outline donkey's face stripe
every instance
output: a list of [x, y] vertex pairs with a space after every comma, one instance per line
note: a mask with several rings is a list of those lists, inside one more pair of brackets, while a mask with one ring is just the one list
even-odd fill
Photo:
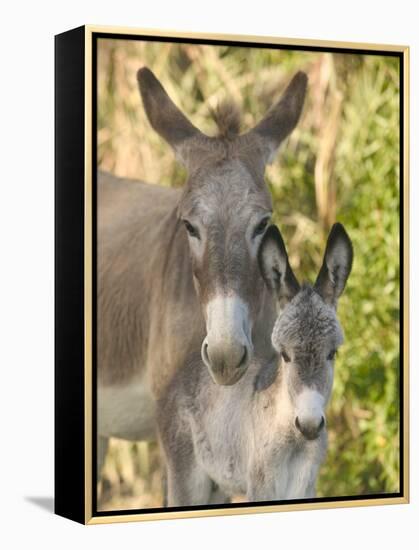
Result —
[[251, 339], [251, 331], [252, 325], [250, 321], [248, 306], [240, 297], [234, 294], [226, 296], [221, 293], [209, 301], [206, 307], [206, 318], [207, 334], [203, 346], [203, 360], [210, 371], [215, 381], [221, 384], [229, 384], [231, 380], [243, 375], [253, 354]]

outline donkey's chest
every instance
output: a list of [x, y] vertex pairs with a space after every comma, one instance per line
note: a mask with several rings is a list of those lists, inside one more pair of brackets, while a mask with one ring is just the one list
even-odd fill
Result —
[[265, 418], [259, 418], [251, 404], [247, 407], [240, 407], [232, 400], [221, 403], [215, 403], [205, 414], [195, 418], [193, 424], [193, 435], [195, 451], [198, 460], [211, 478], [230, 496], [247, 492], [249, 483], [249, 473], [255, 460], [261, 455], [268, 461], [275, 458], [278, 441], [276, 430], [272, 427], [272, 422], [267, 423]]
[[249, 442], [246, 433], [246, 427], [247, 419], [235, 411], [233, 406], [228, 412], [223, 406], [211, 408], [210, 414], [196, 418], [193, 424], [193, 436], [196, 458], [206, 472], [220, 487], [226, 493], [230, 495], [245, 492], [246, 486], [245, 480], [248, 467], [247, 457], [249, 456], [248, 447]]
[[224, 445], [217, 445], [213, 442], [200, 440], [196, 448], [197, 459], [211, 479], [216, 482], [223, 492], [230, 496], [240, 493], [246, 493], [246, 477], [247, 465], [243, 459], [243, 456], [234, 452], [235, 444], [231, 444], [227, 447]]

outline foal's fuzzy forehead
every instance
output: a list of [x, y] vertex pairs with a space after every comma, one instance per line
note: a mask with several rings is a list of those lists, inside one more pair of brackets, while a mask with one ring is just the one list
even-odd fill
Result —
[[272, 336], [272, 340], [275, 346], [290, 346], [309, 353], [314, 348], [320, 349], [323, 345], [337, 347], [343, 342], [343, 334], [334, 309], [325, 303], [318, 293], [311, 287], [306, 284], [286, 307], [277, 320]]

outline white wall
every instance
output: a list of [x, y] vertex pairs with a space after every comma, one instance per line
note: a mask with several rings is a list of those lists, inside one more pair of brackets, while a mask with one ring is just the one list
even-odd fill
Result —
[[[412, 49], [412, 101], [418, 96], [417, 21], [413, 1], [304, 1], [273, 2], [258, 0], [247, 7], [243, 0], [234, 4], [225, 0], [175, 0], [169, 4], [161, 0], [146, 1], [22, 2], [17, 1], [2, 4], [0, 84], [1, 190], [0, 208], [1, 240], [1, 291], [0, 400], [1, 424], [0, 479], [1, 499], [0, 540], [10, 538], [5, 548], [22, 548], [33, 543], [34, 547], [57, 548], [105, 548], [128, 547], [157, 548], [164, 544], [187, 548], [236, 547], [250, 548], [264, 544], [285, 548], [360, 548], [395, 549], [401, 542], [405, 548], [415, 547], [419, 517], [418, 492], [418, 399], [412, 398], [412, 442], [411, 505], [273, 514], [265, 515], [103, 526], [84, 528], [49, 513], [29, 501], [27, 497], [52, 496], [53, 489], [53, 34], [86, 23], [91, 23], [151, 28], [388, 43], [409, 44]], [[412, 244], [412, 279], [417, 279], [419, 250], [416, 238], [418, 197], [417, 181], [418, 163], [413, 157], [411, 174]], [[412, 340], [411, 386], [415, 395], [418, 391], [417, 365], [418, 337]], [[411, 291], [413, 319], [411, 324], [412, 334], [418, 334], [418, 286]], [[412, 157], [417, 149], [417, 107], [412, 104]], [[200, 543], [194, 543], [194, 537], [200, 537]]]

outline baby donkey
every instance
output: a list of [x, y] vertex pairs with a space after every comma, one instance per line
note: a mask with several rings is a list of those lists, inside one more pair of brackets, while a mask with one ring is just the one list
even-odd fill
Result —
[[254, 358], [246, 374], [234, 386], [220, 386], [213, 382], [207, 369], [199, 367], [200, 355], [178, 372], [158, 406], [159, 433], [167, 470], [167, 502], [169, 506], [186, 506], [225, 502], [232, 496], [245, 493], [247, 501], [285, 500], [314, 497], [318, 470], [326, 454], [327, 442], [325, 408], [332, 390], [334, 357], [344, 337], [336, 313], [337, 301], [343, 291], [352, 266], [353, 252], [350, 240], [342, 224], [335, 224], [329, 234], [322, 266], [314, 286], [300, 286], [290, 266], [281, 233], [272, 225], [266, 233], [259, 252], [259, 263], [265, 282], [277, 300], [278, 316], [272, 334], [272, 342], [277, 354], [267, 363]]

